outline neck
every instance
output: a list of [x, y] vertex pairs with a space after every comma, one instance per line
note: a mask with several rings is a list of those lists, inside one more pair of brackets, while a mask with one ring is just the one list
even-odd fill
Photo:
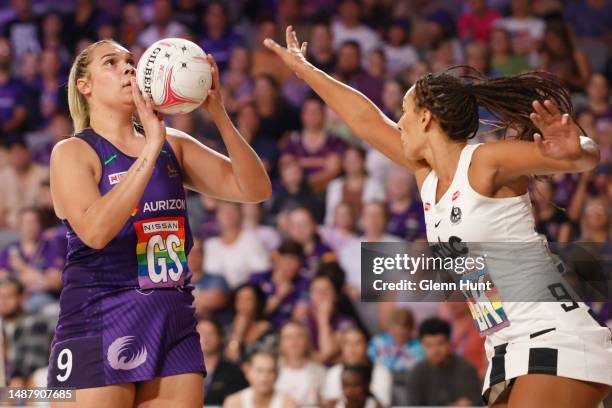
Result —
[[322, 138], [325, 134], [322, 128], [311, 128], [309, 129], [304, 129], [303, 134], [304, 132], [304, 138], [309, 139], [314, 139], [318, 140]]
[[132, 119], [132, 112], [119, 112], [103, 108], [98, 108], [90, 114], [90, 127], [97, 133], [110, 140], [120, 140], [118, 141], [129, 139], [135, 135]]
[[383, 236], [383, 233], [375, 232], [366, 232], [365, 235], [367, 241], [370, 242], [377, 242], [381, 240]]
[[434, 169], [441, 185], [450, 185], [455, 174], [458, 164], [461, 152], [465, 146], [466, 142], [458, 142], [450, 140], [449, 137], [440, 131], [433, 133], [429, 140], [429, 144], [425, 149], [423, 155], [428, 164]]
[[232, 228], [224, 231], [221, 234], [223, 241], [228, 242], [232, 242], [236, 240], [239, 234], [240, 230], [237, 228]]
[[300, 356], [287, 356], [284, 358], [284, 362], [287, 367], [295, 369], [299, 369], [305, 366], [306, 364], [306, 360]]

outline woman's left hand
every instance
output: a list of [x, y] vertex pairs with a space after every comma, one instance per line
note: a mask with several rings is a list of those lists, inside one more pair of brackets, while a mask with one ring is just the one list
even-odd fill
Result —
[[582, 153], [582, 148], [580, 142], [580, 130], [568, 114], [562, 114], [555, 103], [550, 100], [546, 100], [543, 104], [538, 101], [532, 103], [535, 112], [530, 114], [530, 118], [535, 125], [540, 129], [541, 133], [534, 134], [534, 140], [541, 152], [543, 156], [555, 159], [568, 160], [573, 160], [581, 157]]
[[223, 104], [223, 100], [221, 94], [221, 87], [220, 82], [219, 69], [214, 58], [211, 54], [207, 54], [206, 57], [208, 62], [211, 66], [211, 72], [212, 82], [211, 89], [209, 90], [206, 98], [202, 104], [202, 106], [209, 114], [213, 119], [226, 114], [225, 108]]

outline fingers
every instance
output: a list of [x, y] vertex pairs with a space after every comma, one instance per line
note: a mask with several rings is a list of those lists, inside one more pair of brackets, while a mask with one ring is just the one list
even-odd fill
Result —
[[540, 130], [545, 128], [547, 125], [539, 114], [535, 113], [531, 113], [529, 116], [531, 120], [536, 126]]
[[153, 113], [153, 107], [151, 97], [149, 94], [143, 94], [140, 90], [136, 82], [135, 78], [131, 78], [131, 83], [133, 99], [139, 115], [141, 121], [144, 120], [143, 116]]
[[286, 29], [286, 38], [287, 48], [298, 47], [298, 44], [296, 36], [291, 25], [288, 25]]
[[309, 43], [306, 42], [302, 43], [301, 52], [304, 56], [306, 56], [307, 48], [308, 44]]
[[273, 40], [269, 38], [268, 38], [264, 40], [263, 44], [269, 49], [273, 51], [278, 54], [282, 49], [282, 47], [277, 43]]
[[536, 100], [532, 102], [532, 103], [535, 113], [537, 113], [543, 122], [548, 124], [552, 122], [553, 121], [553, 117], [543, 104], [539, 101]]
[[553, 117], [557, 117], [561, 114], [556, 103], [551, 100], [544, 100], [544, 105]]
[[212, 86], [211, 89], [216, 90], [220, 89], [220, 82], [219, 71], [218, 66], [214, 58], [211, 54], [207, 54], [206, 57], [208, 61], [211, 66]]
[[144, 105], [144, 102], [142, 94], [136, 82], [136, 78], [131, 78], [130, 81], [133, 98], [137, 109], [139, 112]]

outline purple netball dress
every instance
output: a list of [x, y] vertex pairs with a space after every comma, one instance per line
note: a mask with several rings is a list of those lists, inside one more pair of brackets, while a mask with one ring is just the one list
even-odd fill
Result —
[[[118, 383], [143, 381], [158, 377], [194, 372], [206, 373], [194, 316], [191, 275], [187, 267], [187, 256], [192, 246], [192, 238], [188, 222], [180, 167], [169, 143], [165, 142], [158, 158], [151, 178], [138, 205], [118, 235], [101, 250], [93, 249], [84, 244], [66, 221], [68, 244], [67, 260], [62, 276], [63, 287], [60, 300], [61, 311], [51, 351], [48, 375], [48, 386], [84, 388], [96, 387]], [[122, 153], [108, 141], [89, 128], [76, 136], [87, 142], [98, 154], [103, 168], [99, 185], [100, 194], [106, 194], [119, 182], [136, 159]]]

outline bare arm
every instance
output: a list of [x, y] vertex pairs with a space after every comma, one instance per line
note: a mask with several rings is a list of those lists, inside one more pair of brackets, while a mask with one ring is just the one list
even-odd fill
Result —
[[264, 41], [265, 46], [276, 53], [296, 74], [299, 78], [303, 80], [330, 106], [358, 137], [370, 144], [396, 163], [413, 171], [424, 166], [423, 162], [418, 162], [407, 160], [404, 153], [397, 124], [387, 117], [376, 105], [360, 92], [336, 80], [324, 72], [316, 68], [305, 59], [306, 43], [300, 46], [295, 33], [290, 25], [286, 32], [287, 48], [282, 47], [269, 38]]
[[66, 218], [81, 240], [90, 247], [100, 249], [107, 245], [119, 232], [129, 218], [132, 211], [137, 205], [151, 177], [156, 161], [165, 139], [165, 128], [162, 122], [153, 111], [149, 97], [143, 98], [133, 81], [132, 88], [137, 108], [147, 136], [147, 141], [142, 151], [121, 182], [105, 195], [100, 195], [96, 178], [101, 173], [99, 160], [93, 151], [81, 139], [73, 138], [62, 141], [55, 146], [51, 155], [51, 175], [50, 182], [55, 211], [60, 218]]
[[231, 121], [223, 105], [220, 93], [219, 72], [212, 56], [208, 55], [209, 62], [212, 66], [213, 85], [203, 105], [213, 120], [220, 132], [228, 152], [229, 157], [220, 154], [205, 146], [187, 134], [174, 129], [169, 133], [173, 136], [169, 140], [175, 140], [178, 146], [179, 157], [185, 176], [185, 184], [197, 191], [220, 199], [243, 202], [257, 202], [267, 200], [271, 195], [272, 190], [270, 181], [264, 166], [255, 152], [238, 131]]

